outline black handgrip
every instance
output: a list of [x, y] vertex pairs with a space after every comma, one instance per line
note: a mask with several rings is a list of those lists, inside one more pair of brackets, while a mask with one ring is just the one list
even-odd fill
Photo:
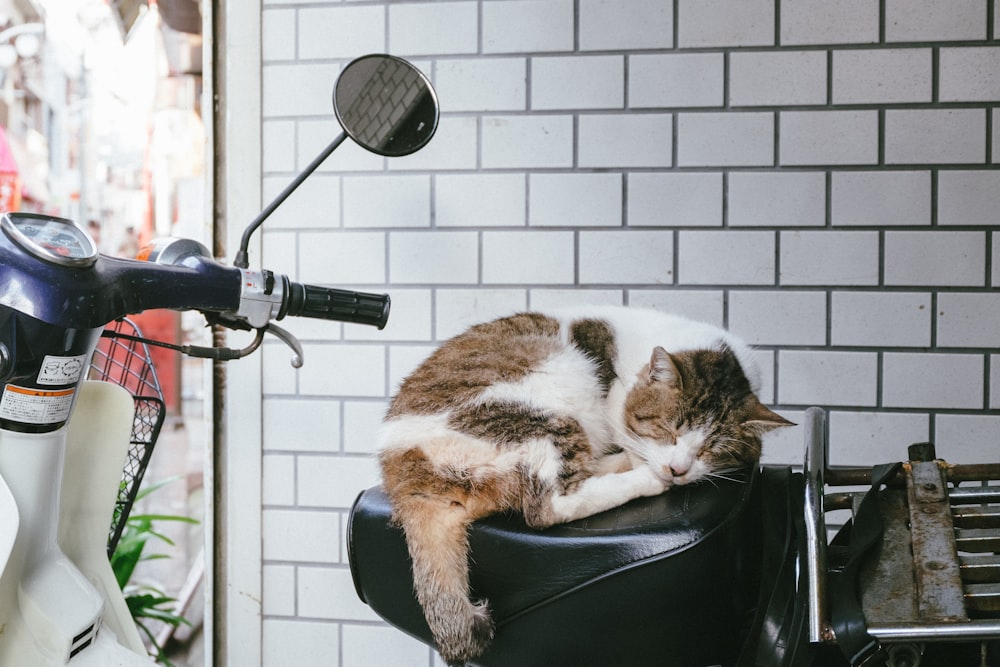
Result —
[[375, 294], [328, 288], [289, 282], [288, 291], [288, 305], [285, 315], [317, 318], [356, 323], [374, 326], [381, 330], [387, 323], [390, 307], [390, 297], [385, 294]]

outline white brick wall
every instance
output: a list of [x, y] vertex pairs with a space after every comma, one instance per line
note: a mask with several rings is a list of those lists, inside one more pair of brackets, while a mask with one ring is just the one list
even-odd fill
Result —
[[733, 52], [730, 56], [729, 87], [731, 105], [738, 106], [825, 104], [827, 97], [827, 53], [823, 51], [757, 51]]
[[[840, 171], [832, 173], [831, 204], [832, 224], [878, 227], [901, 225], [914, 226], [931, 224], [931, 171], [870, 171]], [[946, 177], [950, 172], [940, 174]], [[985, 193], [979, 192], [981, 198]]]
[[730, 226], [745, 226], [766, 227], [770, 226], [793, 227], [824, 226], [826, 219], [826, 192], [825, 175], [821, 172], [804, 172], [737, 172], [729, 175], [728, 201]]
[[932, 295], [928, 293], [837, 291], [831, 294], [831, 344], [837, 346], [862, 347], [929, 347], [931, 343], [932, 323]]
[[775, 3], [770, 0], [744, 0], [740, 3], [729, 0], [677, 0], [679, 47], [690, 47], [766, 46], [774, 43], [775, 33]]
[[629, 65], [628, 90], [630, 107], [635, 109], [649, 107], [721, 107], [724, 100], [724, 57], [722, 53], [681, 53], [674, 52], [665, 54], [638, 54], [630, 56], [628, 60]]
[[785, 111], [780, 113], [781, 134], [780, 143], [780, 164], [785, 165], [875, 165], [878, 160], [878, 112], [874, 110], [852, 110]]
[[722, 225], [723, 197], [723, 178], [721, 173], [643, 172], [636, 172], [627, 175], [628, 191], [627, 224], [631, 226], [698, 226], [717, 227]]
[[679, 258], [678, 283], [685, 285], [771, 285], [775, 283], [775, 253], [776, 233], [764, 231], [679, 231], [678, 236]]
[[838, 104], [928, 102], [932, 101], [932, 50], [925, 48], [915, 49], [866, 49], [837, 51], [833, 52], [833, 75], [832, 79], [833, 103]]
[[886, 41], [897, 42], [948, 40], [984, 40], [987, 36], [987, 3], [977, 0], [888, 0], [886, 4]]
[[878, 284], [878, 266], [879, 260], [878, 233], [873, 231], [810, 231], [784, 231], [779, 234], [781, 244], [779, 281], [781, 285], [873, 286]]
[[[264, 665], [439, 665], [432, 651], [382, 624], [353, 594], [344, 548], [346, 512], [357, 491], [376, 482], [372, 436], [395, 386], [437, 343], [474, 322], [521, 309], [573, 303], [622, 303], [660, 308], [728, 326], [759, 346], [765, 378], [761, 396], [794, 421], [812, 404], [828, 407], [833, 462], [867, 464], [903, 457], [909, 443], [933, 438], [948, 459], [969, 462], [995, 456], [1000, 420], [1000, 183], [1000, 0], [364, 0], [262, 0], [262, 192], [268, 201], [328, 142], [335, 131], [329, 101], [333, 80], [344, 62], [364, 52], [385, 50], [412, 59], [436, 82], [443, 113], [439, 134], [423, 153], [386, 161], [346, 144], [266, 223], [263, 264], [310, 282], [392, 292], [393, 314], [386, 331], [318, 322], [284, 322], [306, 342], [306, 366], [294, 372], [283, 346], [269, 342], [263, 351], [263, 545], [245, 545], [261, 551], [262, 653]], [[801, 455], [801, 429], [789, 429], [768, 442], [765, 460], [796, 462]]]
[[931, 163], [972, 164], [983, 163], [985, 156], [986, 111], [980, 109], [947, 109], [890, 109], [885, 112], [885, 159], [888, 164], [908, 164]]
[[581, 50], [594, 50], [617, 49], [624, 50], [666, 48], [673, 46], [673, 8], [671, 4], [656, 0], [579, 0], [579, 41]]
[[780, 45], [827, 44], [831, 45], [850, 44], [866, 44], [878, 42], [880, 29], [879, 0], [785, 0], [781, 3], [780, 28]]
[[678, 166], [685, 167], [711, 166], [715, 167], [736, 166], [770, 166], [774, 164], [774, 125], [773, 114], [768, 112], [757, 113], [716, 112], [712, 113], [677, 113], [678, 139]]
[[531, 63], [531, 108], [535, 110], [558, 109], [621, 109], [624, 98], [624, 56], [610, 56], [588, 55], [584, 56], [556, 56], [532, 58]]
[[885, 232], [884, 249], [885, 285], [974, 286], [983, 286], [985, 282], [985, 265], [988, 249], [984, 233], [972, 231], [893, 231]]

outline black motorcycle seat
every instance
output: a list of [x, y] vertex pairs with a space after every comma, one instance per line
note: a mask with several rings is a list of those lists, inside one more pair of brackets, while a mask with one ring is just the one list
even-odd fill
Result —
[[[470, 530], [470, 580], [474, 598], [488, 598], [498, 630], [493, 645], [478, 665], [576, 664], [663, 664], [668, 655], [681, 658], [673, 664], [724, 664], [732, 655], [743, 613], [750, 607], [746, 559], [756, 557], [756, 524], [745, 517], [755, 486], [755, 469], [733, 480], [722, 480], [675, 488], [660, 496], [640, 499], [595, 516], [541, 531], [529, 528], [518, 514], [498, 515], [475, 523]], [[378, 487], [362, 492], [352, 508], [348, 529], [349, 560], [358, 595], [382, 618], [429, 644], [430, 634], [413, 594], [410, 564], [402, 532], [390, 521], [391, 509], [383, 491]], [[657, 641], [642, 636], [649, 631]]]

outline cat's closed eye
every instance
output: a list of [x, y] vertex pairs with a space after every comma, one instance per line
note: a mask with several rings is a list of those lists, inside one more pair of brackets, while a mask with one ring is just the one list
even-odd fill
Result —
[[631, 425], [633, 432], [638, 436], [652, 439], [658, 441], [674, 442], [679, 436], [679, 431], [671, 420], [667, 419], [661, 414], [650, 414], [642, 416], [635, 414], [635, 420]]

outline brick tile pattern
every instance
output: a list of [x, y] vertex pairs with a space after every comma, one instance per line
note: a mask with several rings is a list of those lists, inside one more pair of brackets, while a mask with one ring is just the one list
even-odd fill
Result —
[[[439, 133], [423, 153], [389, 161], [346, 144], [266, 224], [263, 264], [315, 283], [392, 293], [394, 313], [386, 330], [310, 321], [284, 321], [306, 344], [307, 365], [295, 372], [282, 345], [265, 344], [263, 416], [263, 652], [265, 665], [442, 664], [431, 650], [383, 625], [354, 597], [344, 551], [347, 509], [358, 490], [377, 481], [371, 437], [398, 382], [441, 341], [476, 321], [526, 308], [605, 303], [654, 307], [727, 326], [757, 345], [764, 370], [762, 397], [794, 421], [813, 403], [829, 408], [833, 463], [872, 463], [903, 457], [910, 442], [933, 439], [947, 459], [965, 463], [995, 456], [1000, 422], [1000, 32], [1000, 0], [424, 0], [391, 1], [264, 0], [262, 20], [263, 191], [275, 195], [331, 138], [330, 90], [340, 68], [358, 53], [388, 51], [413, 60], [435, 81], [443, 111]], [[789, 429], [766, 443], [768, 461], [800, 461], [801, 429]]]

